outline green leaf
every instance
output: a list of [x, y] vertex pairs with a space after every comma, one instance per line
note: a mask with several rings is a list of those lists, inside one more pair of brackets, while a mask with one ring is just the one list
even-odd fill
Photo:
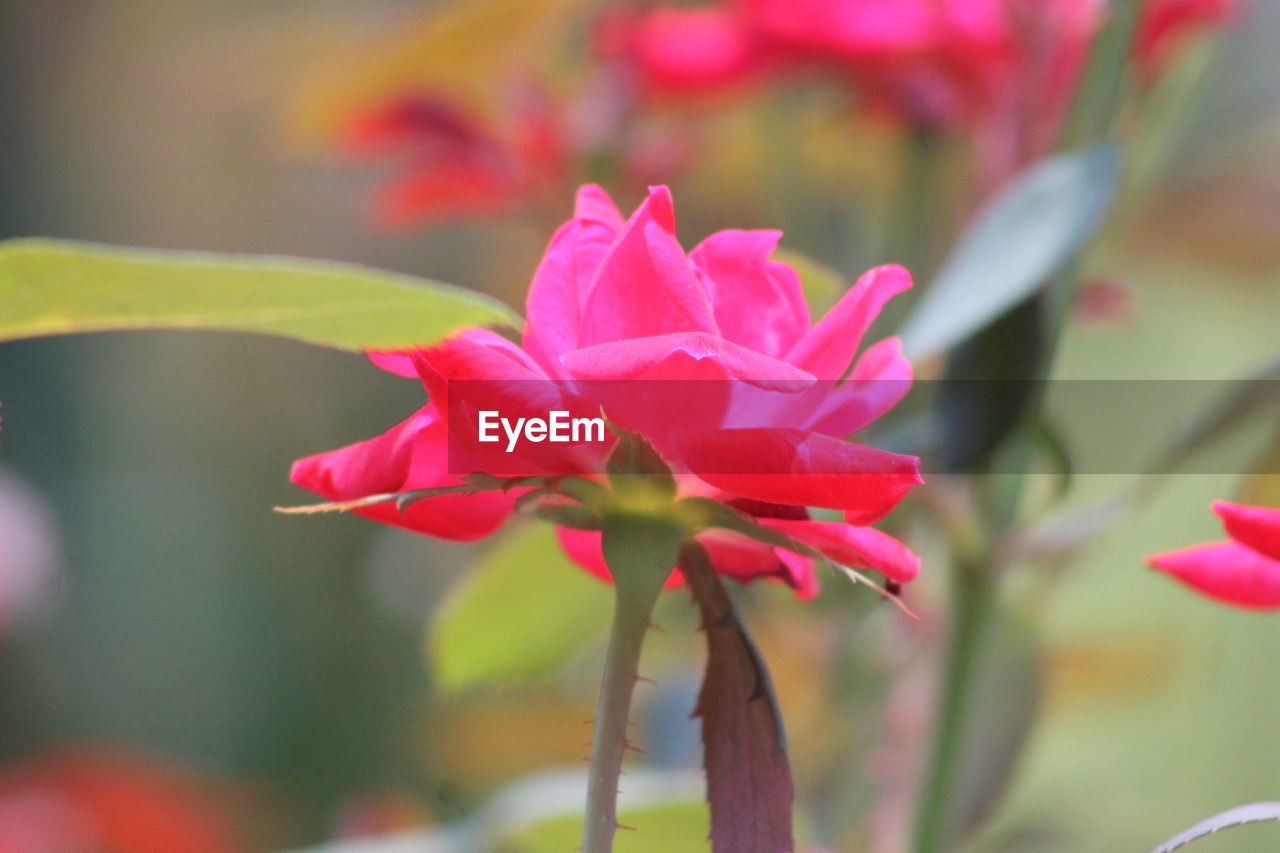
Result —
[[918, 361], [942, 352], [971, 336], [1045, 284], [1051, 275], [1075, 255], [1098, 226], [1109, 206], [1120, 172], [1119, 150], [1113, 145], [1101, 145], [1077, 152], [1053, 157], [1033, 167], [994, 198], [980, 213], [941, 269], [902, 330], [904, 349], [911, 360]]
[[586, 645], [604, 634], [609, 625], [612, 596], [607, 588], [569, 560], [559, 546], [550, 524], [530, 524], [511, 531], [492, 551], [471, 568], [459, 585], [453, 590], [436, 617], [428, 642], [433, 669], [445, 690], [456, 690], [547, 674], [561, 667]]
[[350, 264], [267, 256], [240, 256], [119, 248], [48, 239], [20, 239], [0, 243], [0, 341], [61, 334], [137, 329], [199, 329], [272, 334], [345, 349], [394, 349], [430, 344], [462, 326], [493, 324], [520, 325], [517, 315], [496, 300], [458, 287]]

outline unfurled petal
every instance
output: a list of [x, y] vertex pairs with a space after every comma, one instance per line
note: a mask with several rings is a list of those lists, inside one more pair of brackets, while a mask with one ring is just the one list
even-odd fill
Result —
[[807, 429], [836, 437], [846, 437], [862, 429], [896, 406], [911, 389], [913, 374], [912, 367], [903, 352], [900, 339], [896, 337], [883, 340], [869, 348], [860, 356], [847, 380], [831, 390], [819, 404], [817, 410], [805, 425]]
[[625, 223], [609, 196], [600, 187], [589, 185], [579, 189], [574, 218], [560, 228], [554, 236], [533, 278], [526, 303], [527, 319], [523, 342], [525, 348], [551, 375], [558, 375], [560, 355], [579, 347], [579, 328], [589, 286], [599, 269], [600, 265]]
[[849, 523], [862, 525], [874, 523], [892, 510], [912, 487], [922, 483], [919, 460], [801, 430], [756, 428], [752, 429], [692, 430], [674, 436], [675, 450], [683, 466], [709, 484], [733, 495], [781, 504], [822, 507], [844, 510]]
[[1213, 503], [1213, 510], [1222, 520], [1226, 531], [1232, 539], [1270, 559], [1280, 561], [1280, 509], [1236, 504], [1223, 501], [1218, 501]]
[[691, 331], [716, 332], [716, 325], [707, 296], [675, 235], [675, 223], [671, 195], [665, 187], [654, 188], [626, 225], [603, 259], [589, 287], [579, 331], [579, 345], [583, 347], [625, 339]]
[[404, 350], [400, 351], [367, 351], [366, 354], [370, 361], [380, 368], [396, 375], [408, 378], [419, 378], [416, 357], [413, 351]]
[[815, 521], [794, 521], [771, 519], [758, 519], [760, 524], [779, 531], [803, 544], [809, 545], [836, 563], [857, 569], [873, 569], [891, 580], [905, 583], [914, 579], [919, 573], [921, 559], [897, 539], [874, 528], [839, 523]]
[[[380, 494], [451, 485], [460, 481], [446, 474], [446, 438], [435, 408], [428, 406], [378, 438], [296, 461], [290, 475], [291, 482], [335, 502]], [[513, 498], [497, 492], [472, 495], [446, 495], [419, 501], [401, 513], [392, 502], [359, 509], [354, 512], [374, 520], [446, 539], [473, 540], [493, 533], [511, 512]]]
[[[503, 419], [517, 431], [522, 418], [547, 420], [553, 412], [565, 412], [568, 419], [599, 417], [599, 405], [568, 392], [562, 383], [549, 379], [536, 362], [517, 345], [488, 330], [469, 330], [463, 334], [415, 354], [425, 386], [446, 423], [448, 440], [448, 472], [460, 476], [479, 471], [497, 476], [566, 475], [597, 471], [612, 442], [608, 440], [591, 443], [559, 443], [546, 440], [546, 436], [533, 440], [512, 440], [502, 423]], [[488, 422], [485, 441], [481, 441], [482, 417]]]
[[1152, 567], [1164, 571], [1202, 594], [1227, 603], [1250, 609], [1280, 609], [1280, 563], [1235, 542], [1222, 542], [1194, 546], [1153, 556], [1148, 561]]
[[761, 353], [782, 358], [809, 327], [810, 319], [799, 276], [790, 266], [770, 259], [781, 237], [781, 232], [727, 230], [713, 234], [692, 250], [690, 260], [701, 275], [721, 335], [726, 339]]
[[882, 266], [865, 273], [833, 308], [795, 344], [786, 357], [788, 362], [822, 379], [840, 379], [845, 375], [866, 331], [879, 314], [884, 304], [895, 295], [912, 287], [910, 274], [900, 266]]

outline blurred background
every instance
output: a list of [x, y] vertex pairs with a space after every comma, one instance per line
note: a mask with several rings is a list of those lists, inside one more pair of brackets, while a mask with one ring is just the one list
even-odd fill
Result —
[[[437, 542], [349, 517], [283, 518], [270, 508], [308, 501], [286, 481], [292, 460], [376, 434], [420, 405], [420, 391], [350, 355], [252, 336], [152, 333], [84, 336], [0, 344], [0, 851], [64, 851], [37, 826], [103, 825], [104, 851], [266, 851], [459, 824], [506, 790], [540, 772], [579, 769], [587, 751], [608, 590], [555, 556], [542, 534], [518, 530], [477, 546]], [[149, 247], [288, 254], [367, 263], [487, 290], [517, 305], [552, 226], [570, 213], [568, 192], [532, 211], [417, 229], [378, 228], [368, 203], [388, 164], [345, 156], [314, 127], [334, 83], [427, 22], [431, 4], [386, 0], [293, 3], [276, 0], [7, 0], [1, 5], [0, 236], [45, 235]], [[1035, 612], [1044, 649], [1039, 714], [1005, 800], [970, 846], [973, 851], [1143, 851], [1204, 816], [1249, 800], [1280, 799], [1279, 621], [1212, 605], [1142, 568], [1144, 554], [1219, 537], [1207, 502], [1239, 493], [1238, 475], [1178, 476], [1133, 520], [1097, 540], [1068, 571], [1034, 577], [1054, 592]], [[1070, 326], [1055, 370], [1070, 378], [1235, 379], [1274, 357], [1280, 304], [1280, 5], [1257, 0], [1243, 23], [1193, 51], [1158, 104], [1115, 219], [1086, 264], [1095, 299]], [[911, 775], [911, 741], [923, 737], [929, 661], [912, 654], [914, 626], [831, 577], [818, 604], [799, 605], [781, 587], [746, 590], [750, 618], [777, 679], [801, 790], [800, 827], [838, 849], [892, 851]], [[783, 227], [787, 246], [850, 275], [893, 252], [883, 232], [903, 200], [895, 140], [878, 126], [831, 114], [822, 91], [698, 117], [699, 143], [722, 153], [674, 175], [684, 245], [722, 227]], [[649, 767], [670, 785], [647, 832], [623, 834], [623, 850], [699, 850], [698, 734], [687, 719], [697, 687], [700, 637], [685, 597], [669, 595], [648, 649], [639, 712]], [[509, 851], [571, 850], [575, 809], [547, 794], [551, 816], [513, 817]], [[1203, 851], [1277, 849], [1280, 839], [1268, 825], [1204, 841]], [[806, 147], [779, 160], [777, 134], [757, 131], [787, 108]], [[465, 568], [479, 559], [499, 593], [457, 586]], [[1072, 500], [1106, 493], [1116, 478], [1076, 477]], [[501, 623], [468, 614], [497, 600], [511, 611]], [[1266, 436], [1240, 438], [1239, 465]], [[615, 189], [624, 210], [640, 199], [625, 183]], [[559, 611], [529, 613], [552, 591]], [[833, 765], [833, 742], [857, 761]], [[440, 672], [441, 646], [449, 647], [454, 671]], [[572, 636], [549, 638], [571, 616]], [[1247, 485], [1276, 492], [1275, 477]]]

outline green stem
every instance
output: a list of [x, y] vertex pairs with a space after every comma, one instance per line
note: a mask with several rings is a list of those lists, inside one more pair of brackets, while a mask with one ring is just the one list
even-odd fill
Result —
[[617, 825], [617, 801], [621, 769], [628, 745], [627, 730], [641, 650], [658, 595], [675, 562], [684, 532], [665, 520], [631, 516], [606, 518], [601, 546], [615, 584], [615, 611], [598, 702], [588, 776], [586, 809], [581, 853], [610, 853]]
[[914, 853], [941, 853], [951, 841], [951, 814], [964, 737], [973, 701], [973, 677], [977, 667], [981, 637], [992, 608], [993, 590], [982, 572], [974, 566], [963, 564], [956, 566], [945, 678], [937, 707], [933, 747], [916, 824]]
[[619, 587], [616, 594], [615, 613], [598, 703], [588, 779], [587, 805], [582, 848], [583, 853], [609, 853], [617, 823], [616, 801], [619, 789], [619, 778], [627, 746], [627, 730], [633, 691], [637, 679], [640, 654], [656, 595], [647, 604], [627, 597]]

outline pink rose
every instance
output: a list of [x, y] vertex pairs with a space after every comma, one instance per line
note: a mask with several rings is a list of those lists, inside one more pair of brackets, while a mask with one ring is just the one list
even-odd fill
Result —
[[[844, 440], [894, 406], [910, 387], [911, 369], [894, 337], [859, 351], [864, 334], [888, 299], [912, 285], [906, 270], [891, 266], [870, 270], [818, 323], [812, 323], [796, 271], [771, 257], [781, 235], [768, 231], [721, 231], [686, 253], [677, 240], [671, 195], [657, 187], [627, 221], [600, 187], [581, 188], [574, 217], [556, 232], [534, 276], [527, 302], [527, 322], [520, 345], [488, 330], [468, 329], [430, 349], [370, 355], [384, 369], [421, 380], [429, 395], [428, 405], [379, 438], [301, 460], [293, 468], [292, 481], [332, 500], [451, 485], [475, 470], [498, 476], [575, 476], [604, 483], [605, 460], [615, 441], [511, 444], [476, 440], [482, 412], [498, 412], [513, 419], [560, 409], [585, 418], [604, 411], [611, 422], [645, 437], [677, 476], [680, 494], [718, 500], [845, 565], [876, 570], [895, 582], [912, 579], [919, 561], [905, 546], [869, 526], [887, 514], [920, 479], [918, 459], [881, 451]], [[366, 517], [448, 539], [474, 539], [491, 534], [511, 513], [523, 489], [430, 497], [399, 511], [390, 503], [359, 509]], [[761, 577], [779, 578], [806, 596], [817, 590], [811, 558], [717, 529], [700, 534], [720, 572], [745, 580]], [[563, 527], [559, 533], [567, 554], [587, 569], [607, 578], [598, 532]], [[811, 520], [809, 507], [827, 508], [841, 521]]]

